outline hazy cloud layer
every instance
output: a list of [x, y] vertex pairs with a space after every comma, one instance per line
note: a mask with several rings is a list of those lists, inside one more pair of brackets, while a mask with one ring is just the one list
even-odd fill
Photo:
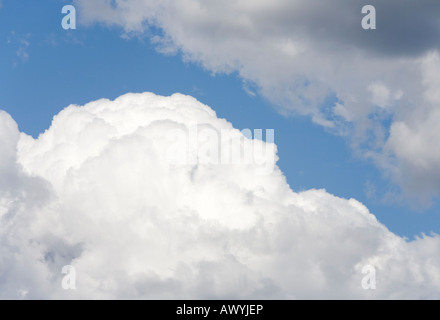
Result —
[[[191, 97], [177, 94], [167, 98], [145, 93], [124, 95], [114, 101], [100, 100], [82, 106], [70, 106], [55, 116], [51, 127], [37, 139], [19, 132], [16, 124], [7, 113], [0, 113], [0, 298], [324, 298], [440, 298], [440, 239], [438, 235], [425, 236], [410, 242], [391, 233], [359, 201], [338, 198], [321, 189], [297, 193], [290, 189], [281, 171], [271, 160], [276, 158], [274, 145], [246, 138], [223, 119], [217, 118], [214, 111]], [[222, 132], [221, 151], [234, 144], [245, 150], [248, 145], [262, 149], [256, 163], [224, 162], [216, 164], [209, 161], [217, 146], [214, 131]], [[69, 264], [77, 269], [77, 289], [72, 292], [61, 289], [62, 267]], [[377, 290], [362, 290], [362, 269], [366, 264], [377, 268]], [[195, 123], [200, 133], [191, 149], [188, 134]], [[259, 174], [259, 168], [270, 165], [272, 173]]]
[[[185, 60], [193, 61], [214, 72], [238, 72], [247, 91], [252, 83], [285, 114], [299, 114], [310, 115], [314, 121], [332, 132], [348, 137], [355, 151], [373, 161], [409, 195], [426, 199], [440, 194], [438, 171], [440, 139], [431, 139], [440, 135], [438, 126], [429, 131], [420, 128], [432, 127], [431, 119], [435, 118], [439, 103], [430, 93], [438, 80], [438, 67], [440, 28], [440, 3], [435, 0], [413, 1], [368, 1], [377, 9], [377, 29], [365, 31], [361, 27], [363, 1], [338, 0], [334, 1], [277, 0], [219, 1], [181, 0], [174, 1], [132, 0], [76, 0], [82, 23], [98, 22], [122, 27], [125, 33], [131, 35], [148, 35], [160, 51], [167, 54], [181, 51]], [[418, 145], [419, 153], [402, 152], [402, 143], [407, 140], [424, 142]], [[155, 35], [148, 26], [158, 27], [163, 32]]]

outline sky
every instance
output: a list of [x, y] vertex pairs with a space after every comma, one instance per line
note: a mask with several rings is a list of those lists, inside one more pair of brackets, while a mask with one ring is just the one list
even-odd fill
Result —
[[[364, 299], [369, 293], [351, 287], [361, 263], [376, 263], [382, 272], [383, 290], [378, 290], [377, 297], [435, 297], [438, 292], [440, 213], [440, 110], [440, 26], [438, 1], [367, 1], [241, 1], [205, 2], [197, 0], [159, 1], [148, 0], [2, 1], [0, 7], [0, 103], [4, 156], [0, 215], [16, 227], [2, 229], [2, 241], [21, 249], [20, 235], [29, 233], [36, 246], [22, 251], [22, 260], [16, 260], [5, 244], [0, 280], [6, 297], [52, 297], [60, 292], [42, 279], [63, 264], [76, 262], [79, 270], [89, 270], [77, 297], [152, 297], [142, 289], [122, 285], [124, 278], [103, 281], [97, 273], [107, 262], [117, 258], [108, 251], [107, 244], [131, 248], [126, 252], [128, 262], [143, 242], [156, 259], [134, 261], [123, 276], [128, 283], [156, 285], [161, 298], [171, 290], [184, 297], [229, 297], [234, 294], [234, 280], [221, 284], [205, 274], [227, 269], [245, 278], [241, 297], [345, 297], [347, 292]], [[274, 130], [277, 162], [271, 175], [255, 178], [255, 170], [228, 165], [201, 172], [199, 182], [174, 175], [162, 164], [166, 133], [177, 129], [176, 121], [189, 129], [193, 120], [217, 128]], [[179, 237], [188, 246], [194, 243], [184, 225], [187, 221], [195, 231], [207, 256], [191, 259], [192, 251], [175, 254], [167, 265], [160, 249], [177, 252]], [[362, 5], [373, 4], [377, 12], [377, 30], [362, 30]], [[9, 280], [20, 276], [24, 261], [37, 260], [42, 253], [47, 263], [34, 269], [35, 279]], [[72, 4], [76, 9], [77, 23], [76, 30], [63, 30], [61, 7]], [[118, 222], [134, 233], [115, 244], [110, 239]], [[81, 225], [79, 220], [108, 227], [101, 237]], [[298, 255], [306, 257], [294, 270], [279, 272]], [[143, 237], [132, 221], [152, 231], [153, 236]], [[146, 275], [135, 265], [155, 261]], [[241, 199], [245, 190], [258, 199], [249, 203]], [[223, 252], [215, 246], [215, 237], [226, 239]], [[174, 235], [166, 247], [159, 239], [172, 231]], [[214, 284], [212, 291], [203, 292], [204, 280]], [[396, 269], [410, 279], [399, 283]], [[145, 111], [137, 107], [142, 102], [154, 107]], [[327, 253], [320, 241], [333, 243]], [[270, 168], [271, 150], [263, 157]], [[123, 269], [128, 266], [115, 263], [114, 270]], [[153, 187], [144, 181], [163, 181]], [[145, 179], [135, 179], [133, 168]], [[167, 226], [168, 221], [177, 220], [175, 226]], [[212, 239], [204, 233], [212, 228]], [[344, 237], [353, 241], [352, 245], [344, 243]], [[55, 221], [59, 227], [49, 233]], [[141, 141], [152, 148], [145, 151]], [[297, 249], [284, 249], [290, 243]], [[330, 263], [338, 257], [340, 265]], [[249, 233], [258, 228], [257, 236]], [[137, 160], [150, 166], [139, 166]]]

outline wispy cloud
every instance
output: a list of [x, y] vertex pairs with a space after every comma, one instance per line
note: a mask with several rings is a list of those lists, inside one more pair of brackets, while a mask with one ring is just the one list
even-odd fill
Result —
[[[16, 56], [21, 62], [25, 62], [29, 60], [30, 56], [29, 52], [28, 50], [31, 44], [30, 40], [31, 36], [31, 33], [23, 34], [17, 34], [13, 29], [7, 39], [7, 43], [10, 45], [16, 46], [17, 48], [15, 52]], [[18, 61], [14, 61], [14, 65], [16, 65]]]

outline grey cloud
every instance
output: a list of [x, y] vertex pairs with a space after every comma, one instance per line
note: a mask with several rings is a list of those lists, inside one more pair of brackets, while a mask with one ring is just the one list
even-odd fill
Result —
[[[349, 142], [355, 153], [375, 163], [381, 170], [404, 190], [415, 196], [440, 195], [435, 179], [436, 162], [440, 162], [432, 144], [423, 144], [426, 148], [422, 153], [427, 160], [426, 165], [417, 167], [416, 155], [402, 154], [393, 142], [403, 140], [395, 134], [404, 134], [402, 130], [391, 131], [395, 120], [413, 129], [421, 125], [415, 119], [422, 117], [428, 119], [438, 104], [438, 100], [427, 99], [431, 85], [427, 81], [426, 63], [432, 63], [431, 69], [436, 67], [432, 56], [438, 55], [440, 32], [440, 3], [434, 0], [414, 1], [342, 1], [269, 0], [263, 1], [227, 1], [209, 2], [194, 0], [162, 1], [137, 1], [133, 0], [108, 2], [103, 0], [77, 1], [84, 22], [121, 26], [126, 34], [145, 33], [150, 25], [162, 30], [151, 39], [161, 52], [172, 53], [181, 52], [185, 60], [194, 62], [213, 72], [237, 72], [247, 86], [250, 82], [285, 115], [309, 115], [311, 119], [331, 132], [349, 137]], [[365, 31], [361, 27], [361, 8], [368, 4], [375, 5], [377, 12], [377, 29]], [[406, 163], [414, 164], [411, 170], [414, 174], [405, 181], [399, 177], [405, 174]], [[416, 186], [424, 181], [426, 185], [422, 189]], [[335, 98], [337, 102], [332, 105], [327, 102]], [[412, 190], [425, 190], [418, 194]], [[425, 139], [431, 141], [423, 130]]]
[[[292, 32], [305, 30], [307, 36], [320, 42], [347, 47], [356, 47], [376, 55], [398, 56], [417, 56], [431, 50], [440, 48], [440, 23], [438, 19], [440, 15], [440, 3], [434, 0], [412, 1], [404, 1], [398, 0], [382, 1], [378, 0], [366, 1], [357, 0], [353, 1], [342, 0], [329, 2], [303, 1], [300, 10], [296, 11], [295, 7], [282, 14], [281, 20], [288, 30]], [[366, 4], [375, 6], [377, 17], [377, 30], [364, 30], [360, 27], [362, 17], [361, 8]], [[280, 17], [273, 17], [272, 24]]]

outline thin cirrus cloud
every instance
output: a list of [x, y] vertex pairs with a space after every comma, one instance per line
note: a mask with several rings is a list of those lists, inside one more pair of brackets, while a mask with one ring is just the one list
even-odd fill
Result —
[[[148, 35], [160, 51], [166, 54], [181, 52], [184, 60], [194, 62], [213, 72], [237, 72], [244, 82], [245, 89], [252, 83], [259, 89], [259, 93], [273, 102], [280, 112], [287, 115], [307, 115], [331, 132], [347, 137], [355, 153], [372, 161], [395, 183], [400, 186], [408, 201], [427, 200], [440, 195], [439, 156], [439, 126], [432, 125], [440, 120], [437, 110], [440, 100], [433, 91], [439, 81], [440, 3], [435, 0], [413, 1], [368, 1], [375, 6], [377, 14], [377, 30], [365, 30], [361, 28], [362, 8], [366, 3], [360, 0], [314, 1], [297, 0], [223, 1], [181, 0], [176, 1], [132, 0], [117, 1], [94, 0], [75, 0], [83, 24], [100, 23], [110, 26], [120, 26], [126, 35]], [[408, 140], [417, 145], [418, 153], [410, 152], [405, 144]], [[160, 34], [152, 34], [150, 26], [161, 29]]]
[[[8, 45], [16, 46], [17, 47], [16, 51], [16, 55], [18, 59], [22, 62], [25, 62], [30, 59], [29, 48], [31, 44], [30, 40], [32, 35], [30, 34], [32, 33], [22, 34], [18, 34], [13, 30], [12, 30], [7, 38], [7, 41]], [[17, 65], [17, 61], [14, 61], [13, 65], [15, 66]]]
[[[264, 298], [440, 298], [440, 239], [438, 235], [425, 235], [410, 242], [390, 232], [359, 201], [338, 198], [321, 189], [295, 193], [290, 189], [283, 174], [274, 162], [276, 149], [270, 142], [255, 141], [245, 136], [224, 119], [219, 119], [213, 110], [191, 97], [178, 94], [167, 97], [144, 93], [124, 95], [113, 101], [103, 99], [80, 106], [69, 106], [54, 117], [51, 127], [36, 139], [19, 132], [17, 125], [7, 113], [0, 111], [0, 256], [0, 298], [185, 298]], [[258, 163], [228, 162], [214, 163], [206, 160], [207, 153], [216, 151], [213, 132], [222, 132], [220, 151], [235, 143], [244, 151], [249, 143], [261, 152]], [[61, 286], [61, 268], [66, 265], [75, 266], [77, 276], [77, 290], [64, 291]], [[364, 266], [373, 266], [377, 271], [376, 290], [364, 290], [362, 284]], [[194, 125], [201, 131], [188, 155], [189, 133]], [[262, 166], [272, 169], [258, 173]], [[193, 159], [189, 161], [173, 161], [177, 159]]]

